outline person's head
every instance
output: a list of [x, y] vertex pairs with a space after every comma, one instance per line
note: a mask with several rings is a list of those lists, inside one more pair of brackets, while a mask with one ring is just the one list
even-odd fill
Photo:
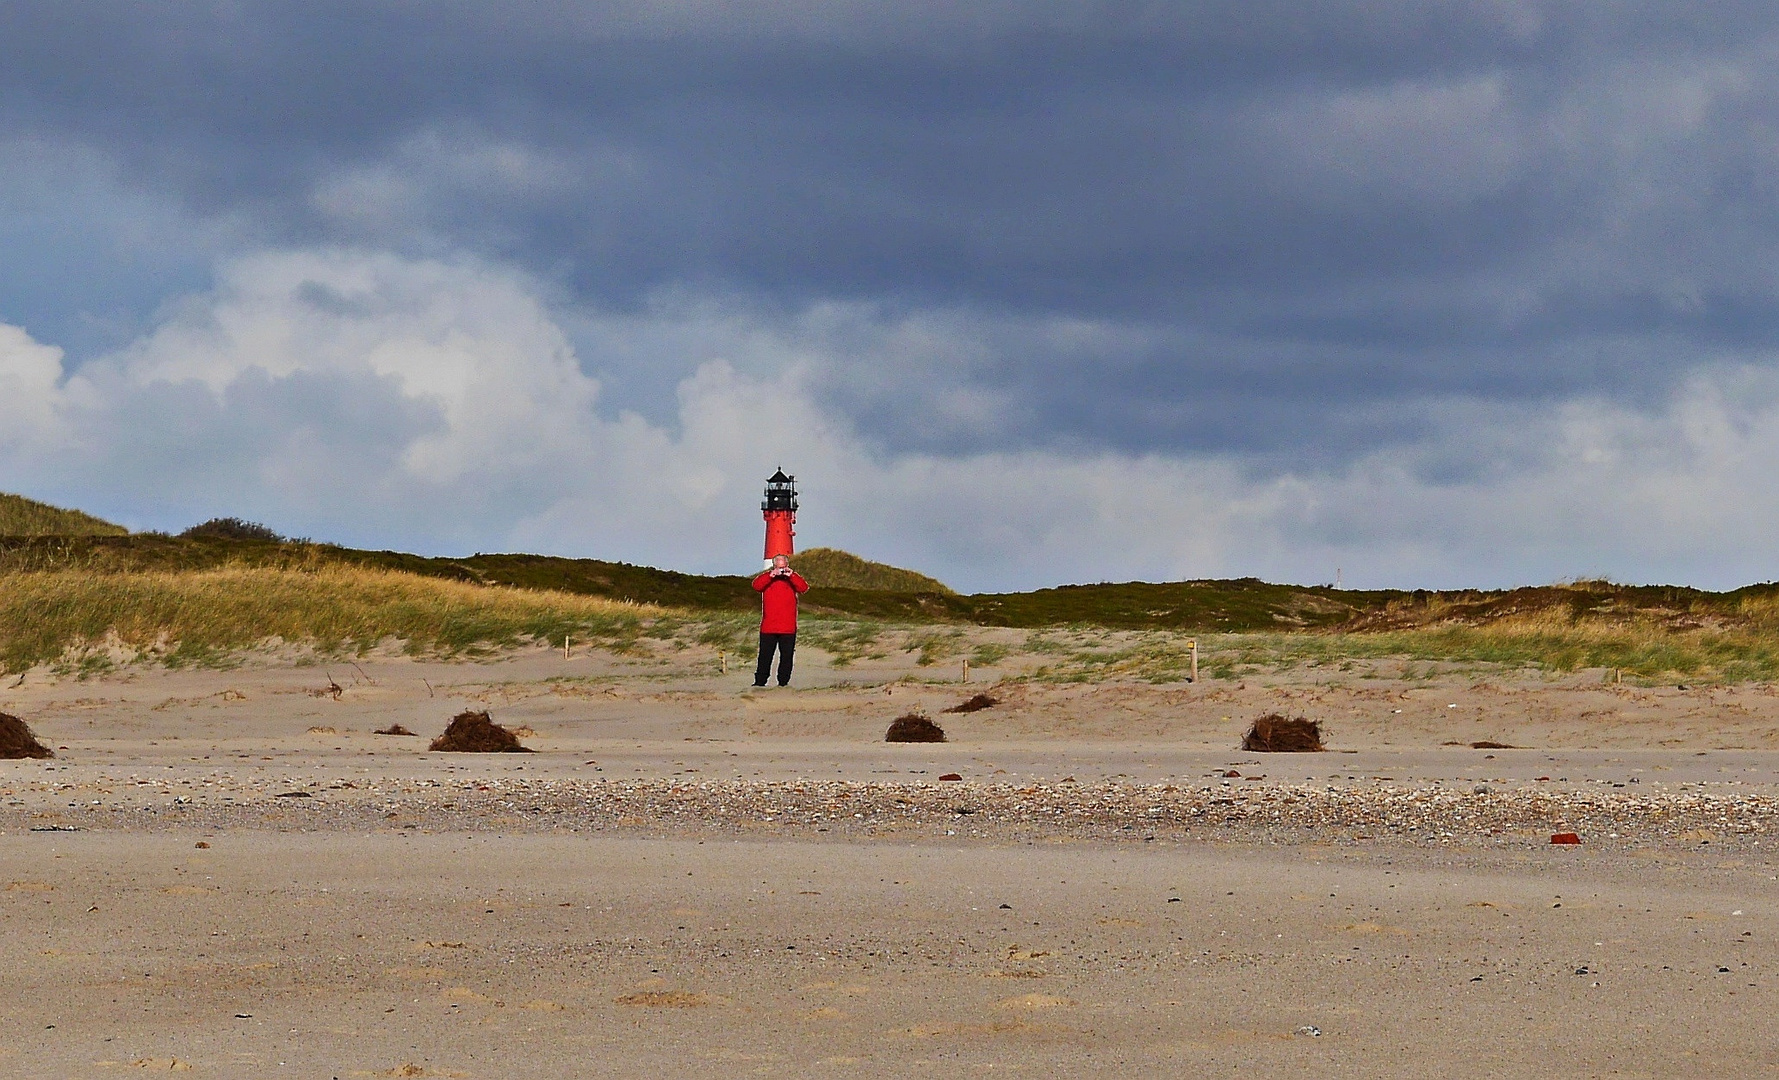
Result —
[[789, 559], [787, 555], [783, 554], [773, 556], [772, 564], [775, 569], [785, 569], [789, 567]]

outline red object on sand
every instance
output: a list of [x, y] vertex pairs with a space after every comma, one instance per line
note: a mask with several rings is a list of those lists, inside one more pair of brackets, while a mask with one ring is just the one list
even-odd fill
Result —
[[963, 779], [961, 775], [956, 773], [948, 773], [937, 777], [941, 781], [960, 781]]
[[798, 504], [794, 478], [778, 469], [767, 481], [761, 508], [766, 526], [763, 558], [768, 562], [778, 555], [791, 556], [794, 552], [794, 526]]
[[1550, 839], [1550, 843], [1554, 845], [1579, 845], [1581, 840], [1577, 833], [1569, 832], [1567, 833], [1556, 833], [1551, 835]]

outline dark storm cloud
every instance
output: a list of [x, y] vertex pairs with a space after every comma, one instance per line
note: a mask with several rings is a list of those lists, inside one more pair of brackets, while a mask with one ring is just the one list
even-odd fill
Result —
[[[1330, 462], [1423, 434], [1440, 401], [1538, 402], [1591, 394], [1649, 402], [1702, 366], [1765, 361], [1779, 336], [1774, 189], [1775, 9], [1762, 3], [1243, 3], [510, 3], [11, 4], [0, 10], [0, 122], [13, 136], [75, 145], [104, 155], [125, 180], [197, 220], [234, 220], [252, 243], [365, 245], [430, 255], [463, 250], [522, 265], [560, 285], [566, 307], [637, 309], [662, 289], [695, 289], [791, 316], [821, 302], [862, 304], [887, 321], [940, 311], [958, 330], [921, 353], [841, 352], [821, 391], [887, 450], [1073, 445], [1257, 455], [1272, 461]], [[670, 385], [707, 356], [667, 367], [631, 385]], [[163, 239], [170, 265], [191, 258]]]

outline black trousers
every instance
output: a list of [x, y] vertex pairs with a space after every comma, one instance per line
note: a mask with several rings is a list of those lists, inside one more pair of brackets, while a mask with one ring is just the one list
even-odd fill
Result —
[[754, 686], [765, 686], [771, 669], [774, 650], [778, 652], [779, 658], [777, 680], [779, 686], [787, 686], [791, 677], [796, 638], [796, 633], [772, 634], [761, 632], [760, 637], [759, 653], [754, 680]]

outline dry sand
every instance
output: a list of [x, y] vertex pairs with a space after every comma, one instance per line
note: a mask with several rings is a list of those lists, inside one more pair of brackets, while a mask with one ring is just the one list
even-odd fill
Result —
[[[1592, 672], [1561, 680], [1493, 672], [1410, 682], [1301, 672], [1226, 684], [1002, 684], [996, 709], [940, 716], [981, 686], [916, 681], [934, 674], [902, 660], [835, 671], [804, 650], [796, 689], [758, 691], [673, 655], [575, 656], [536, 650], [485, 663], [423, 663], [387, 656], [314, 667], [263, 657], [230, 671], [131, 670], [84, 682], [36, 670], [0, 698], [58, 752], [56, 760], [0, 762], [1, 1074], [66, 1078], [177, 1069], [210, 1076], [878, 1076], [944, 1072], [1146, 1076], [1771, 1076], [1779, 1059], [1769, 1025], [1779, 974], [1779, 699], [1770, 688], [1618, 688]], [[1236, 750], [1245, 722], [1273, 710], [1323, 721], [1331, 753], [1265, 756]], [[450, 716], [473, 706], [523, 733], [530, 756], [427, 753]], [[943, 722], [950, 744], [884, 745], [888, 722], [916, 708]], [[1578, 848], [1549, 845], [1559, 828], [1582, 834]], [[397, 723], [421, 737], [372, 735]], [[1523, 749], [1470, 750], [1482, 738]]]

